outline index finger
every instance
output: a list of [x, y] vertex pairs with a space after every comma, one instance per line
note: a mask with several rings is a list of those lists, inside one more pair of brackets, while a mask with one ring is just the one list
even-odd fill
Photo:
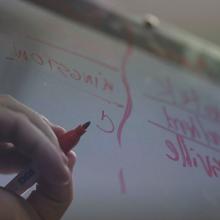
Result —
[[25, 115], [32, 123], [33, 124], [40, 130], [55, 144], [58, 144], [57, 139], [54, 133], [48, 124], [47, 122], [46, 124], [46, 120], [44, 120], [42, 116], [35, 111], [31, 109], [27, 106], [13, 98], [12, 96], [6, 95], [0, 95], [0, 106], [1, 106], [10, 110], [14, 112], [20, 113]]

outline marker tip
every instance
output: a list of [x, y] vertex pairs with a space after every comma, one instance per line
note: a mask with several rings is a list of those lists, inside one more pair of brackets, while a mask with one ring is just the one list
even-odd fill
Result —
[[91, 123], [89, 120], [88, 122], [87, 122], [81, 126], [85, 129], [87, 129]]

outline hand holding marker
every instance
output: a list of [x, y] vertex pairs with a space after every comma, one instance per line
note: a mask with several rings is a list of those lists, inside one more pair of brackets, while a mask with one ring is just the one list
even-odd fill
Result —
[[[20, 195], [23, 193], [37, 182], [39, 176], [37, 171], [33, 164], [32, 163], [29, 167], [23, 170], [11, 181], [5, 186], [5, 190], [6, 189]], [[61, 148], [66, 155], [76, 144], [77, 144], [80, 139], [80, 138], [86, 131], [90, 124], [90, 122], [87, 122], [86, 124], [80, 125], [76, 128], [67, 132], [60, 137], [58, 139]]]

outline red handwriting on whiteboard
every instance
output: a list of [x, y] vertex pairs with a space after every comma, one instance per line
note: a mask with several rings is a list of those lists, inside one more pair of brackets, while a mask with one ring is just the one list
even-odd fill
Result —
[[168, 150], [166, 156], [171, 160], [177, 162], [179, 162], [183, 167], [187, 168], [199, 168], [203, 170], [209, 177], [219, 177], [220, 173], [220, 158], [214, 157], [210, 155], [199, 153], [199, 151], [196, 151], [196, 149], [189, 146], [185, 143], [185, 138], [181, 135], [176, 135], [176, 138], [177, 144], [170, 140], [169, 139], [165, 140], [165, 146], [166, 146]]
[[208, 127], [207, 127], [198, 122], [198, 118], [193, 114], [184, 114], [184, 115], [176, 113], [174, 114], [171, 107], [168, 108], [164, 106], [160, 109], [165, 120], [164, 124], [159, 123], [148, 119], [148, 122], [160, 129], [162, 129], [172, 134], [175, 139], [176, 140], [168, 139], [165, 140], [165, 145], [168, 150], [165, 156], [170, 160], [176, 162], [187, 168], [194, 168], [202, 170], [210, 177], [220, 177], [220, 157], [218, 157], [217, 153], [220, 153], [220, 132], [211, 127], [211, 122]]
[[154, 84], [156, 89], [153, 94], [153, 95], [147, 93], [146, 92], [145, 97], [152, 99], [156, 101], [166, 103], [170, 105], [177, 106], [181, 108], [191, 110], [197, 113], [199, 113], [201, 105], [201, 98], [198, 92], [193, 88], [187, 87], [186, 85], [184, 89], [182, 88], [176, 87], [172, 80], [168, 77], [164, 77], [166, 78], [157, 79], [153, 79], [152, 85], [153, 84]]
[[216, 129], [216, 126], [212, 127], [213, 122], [209, 122], [209, 126], [205, 125], [208, 123], [202, 123], [202, 120], [198, 118], [195, 114], [191, 113], [184, 112], [182, 115], [182, 111], [176, 112], [175, 110], [175, 114], [171, 111], [174, 110], [170, 107], [162, 106], [161, 109], [162, 114], [164, 121], [164, 125], [151, 120], [147, 121], [158, 127], [175, 134], [177, 133], [184, 136], [186, 138], [198, 143], [203, 146], [206, 146], [210, 148], [216, 149], [220, 152], [220, 130], [218, 126]]
[[78, 81], [84, 84], [92, 87], [98, 89], [107, 93], [112, 93], [114, 90], [114, 86], [112, 82], [110, 80], [103, 76], [101, 72], [95, 73], [87, 73], [76, 68], [68, 66], [61, 61], [51, 57], [43, 56], [42, 54], [30, 51], [26, 49], [18, 49], [14, 44], [13, 46], [14, 56], [10, 57], [6, 57], [7, 60], [13, 60], [19, 62], [27, 63], [29, 62], [38, 65], [46, 67], [52, 72], [58, 73], [64, 77], [71, 79], [75, 81]]
[[[60, 52], [65, 53], [68, 55], [73, 55], [73, 56], [81, 58], [85, 60], [85, 61], [89, 61], [89, 62], [105, 68], [114, 72], [118, 72], [119, 70], [119, 68], [110, 64], [97, 59], [93, 56], [94, 57], [88, 56], [86, 55], [68, 48], [65, 48], [55, 44], [49, 41], [47, 41], [31, 36], [27, 36], [27, 40], [28, 39], [32, 41], [56, 50]], [[94, 50], [93, 44], [92, 46], [90, 41], [87, 45], [84, 44], [88, 41], [85, 42], [84, 40], [82, 48], [90, 48], [90, 52]], [[100, 46], [97, 52], [97, 50], [94, 51], [94, 54], [98, 52], [100, 52]], [[109, 52], [104, 49], [106, 48], [102, 48], [104, 53]]]
[[118, 173], [118, 177], [120, 185], [120, 190], [122, 194], [126, 194], [127, 190], [126, 188], [126, 184], [124, 174], [123, 168], [121, 168]]
[[[131, 90], [127, 76], [127, 64], [129, 63], [129, 59], [132, 54], [133, 50], [132, 45], [130, 41], [132, 39], [130, 39], [124, 55], [122, 59], [120, 71], [121, 80], [125, 90], [126, 94], [126, 103], [124, 112], [117, 131], [117, 137], [119, 145], [120, 146], [122, 146], [122, 135], [123, 129], [127, 121], [131, 115], [133, 107], [133, 102], [131, 94]], [[128, 34], [129, 38], [133, 38], [132, 37], [131, 31], [128, 31]]]
[[[105, 77], [103, 75], [101, 72], [95, 73], [88, 73], [80, 70], [75, 67], [71, 67], [65, 64], [61, 61], [53, 57], [47, 56], [39, 52], [34, 52], [27, 49], [19, 48], [13, 43], [13, 51], [14, 55], [6, 58], [6, 59], [11, 61], [22, 62], [23, 64], [30, 63], [41, 66], [48, 69], [51, 72], [60, 74], [62, 77], [83, 83], [86, 87], [86, 85], [109, 94], [114, 92], [114, 85], [112, 81]], [[127, 77], [126, 70], [127, 63], [132, 51], [130, 44], [126, 49], [124, 56], [122, 58], [120, 70], [120, 76], [123, 87], [125, 91], [126, 97], [126, 101], [125, 105], [122, 104], [116, 101], [112, 101], [108, 99], [93, 93], [88, 93], [110, 104], [112, 104], [120, 108], [125, 108], [122, 118], [119, 123], [119, 126], [117, 130], [117, 139], [120, 147], [122, 143], [122, 135], [123, 129], [127, 121], [131, 114], [132, 110], [132, 100], [130, 88]]]
[[220, 146], [220, 131], [219, 131], [210, 130], [206, 132], [208, 138], [211, 144], [214, 145]]
[[110, 116], [106, 114], [104, 110], [103, 110], [101, 114], [102, 127], [100, 124], [95, 125], [98, 127], [96, 128], [98, 128], [102, 131], [106, 133], [113, 133], [115, 129], [115, 127], [113, 121], [110, 117]]
[[[174, 85], [176, 84], [168, 77], [164, 77], [166, 78], [158, 79], [153, 79], [152, 84], [155, 84], [154, 89], [155, 87], [153, 94], [149, 93], [145, 93], [144, 95], [145, 97], [161, 103], [163, 103], [174, 106], [186, 111], [195, 113], [196, 114], [200, 117], [206, 118], [213, 121], [218, 122], [220, 122], [220, 109], [219, 104], [215, 103], [216, 104], [210, 103], [211, 99], [207, 100], [208, 99], [204, 100], [201, 94], [194, 88], [189, 87], [191, 86], [184, 85], [184, 88], [180, 88]], [[205, 105], [204, 102], [206, 102], [206, 103]], [[207, 101], [209, 102], [208, 104]]]
[[220, 122], [220, 107], [218, 106], [216, 105], [218, 104], [213, 104], [211, 105], [207, 105], [203, 108], [205, 108], [206, 115], [207, 114], [211, 120], [215, 121]]
[[167, 128], [173, 130], [190, 138], [196, 140], [201, 140], [202, 138], [202, 133], [201, 129], [193, 115], [186, 115], [184, 119], [176, 116], [174, 116], [168, 111], [166, 107], [164, 107], [162, 108], [163, 114], [167, 124]]
[[[114, 86], [113, 82], [106, 77], [103, 76], [101, 72], [95, 73], [86, 73], [76, 67], [71, 67], [53, 56], [46, 55], [41, 52], [36, 52], [29, 49], [19, 48], [13, 45], [13, 49], [14, 55], [6, 58], [8, 60], [13, 61], [20, 62], [24, 64], [30, 64], [38, 65], [48, 70], [52, 73], [59, 73], [62, 77], [83, 83], [84, 85], [88, 85], [94, 88], [101, 90], [106, 93], [111, 94], [114, 92]], [[130, 43], [123, 54], [120, 67], [120, 78], [125, 94], [125, 105], [117, 102], [113, 102], [105, 98], [93, 93], [89, 93], [95, 96], [104, 101], [115, 105], [120, 108], [125, 108], [121, 118], [117, 131], [117, 140], [120, 146], [122, 145], [122, 137], [123, 129], [132, 112], [133, 102], [131, 94], [131, 90], [127, 76], [127, 65], [130, 57], [132, 53], [132, 48]], [[115, 125], [113, 121], [109, 115], [103, 110], [101, 114], [100, 122], [96, 125], [97, 128], [105, 133], [113, 133], [115, 130]], [[109, 69], [115, 72], [118, 72], [117, 68], [111, 67], [102, 62], [96, 60], [73, 52], [65, 49], [56, 47], [58, 49], [75, 55], [90, 61], [98, 65], [104, 66]], [[121, 193], [125, 194], [127, 190], [126, 187], [124, 173], [122, 167], [119, 171], [118, 176], [120, 185]], [[51, 46], [50, 43], [46, 45]]]
[[157, 92], [155, 93], [155, 97], [157, 97], [168, 101], [172, 104], [174, 105], [178, 105], [184, 107], [194, 107], [194, 110], [198, 110], [199, 106], [199, 96], [195, 90], [191, 88], [183, 89], [178, 88], [178, 91], [177, 89], [174, 85], [172, 80], [168, 77], [167, 78], [163, 78], [159, 80], [155, 80], [155, 83], [158, 84], [159, 88]]

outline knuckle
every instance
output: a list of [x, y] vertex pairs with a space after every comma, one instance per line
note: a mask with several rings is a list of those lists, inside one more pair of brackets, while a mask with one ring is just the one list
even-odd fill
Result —
[[13, 97], [11, 95], [5, 94], [1, 94], [0, 97], [2, 99], [11, 99]]
[[15, 114], [15, 120], [16, 126], [19, 126], [17, 127], [28, 125], [26, 124], [30, 122], [29, 121], [28, 117], [24, 114], [20, 112], [13, 113]]
[[[24, 140], [19, 140], [21, 139], [20, 136], [23, 137], [24, 135], [20, 133], [25, 132], [26, 132], [31, 129], [31, 124], [28, 118], [25, 114], [17, 112], [15, 115], [14, 127], [13, 134], [14, 139], [18, 144]], [[32, 156], [37, 155], [38, 151], [38, 145], [39, 145], [38, 141], [35, 141], [31, 138], [29, 138], [30, 142], [31, 143], [27, 146], [21, 146], [23, 147], [19, 149], [26, 155], [28, 155], [28, 157]], [[24, 129], [25, 128], [27, 129]]]
[[13, 97], [7, 94], [4, 94], [0, 95], [0, 102], [4, 104], [5, 102], [5, 104], [10, 101], [13, 100]]
[[1, 94], [0, 97], [0, 105], [3, 107], [10, 108], [11, 105], [16, 105], [16, 101], [11, 95], [5, 94]]

